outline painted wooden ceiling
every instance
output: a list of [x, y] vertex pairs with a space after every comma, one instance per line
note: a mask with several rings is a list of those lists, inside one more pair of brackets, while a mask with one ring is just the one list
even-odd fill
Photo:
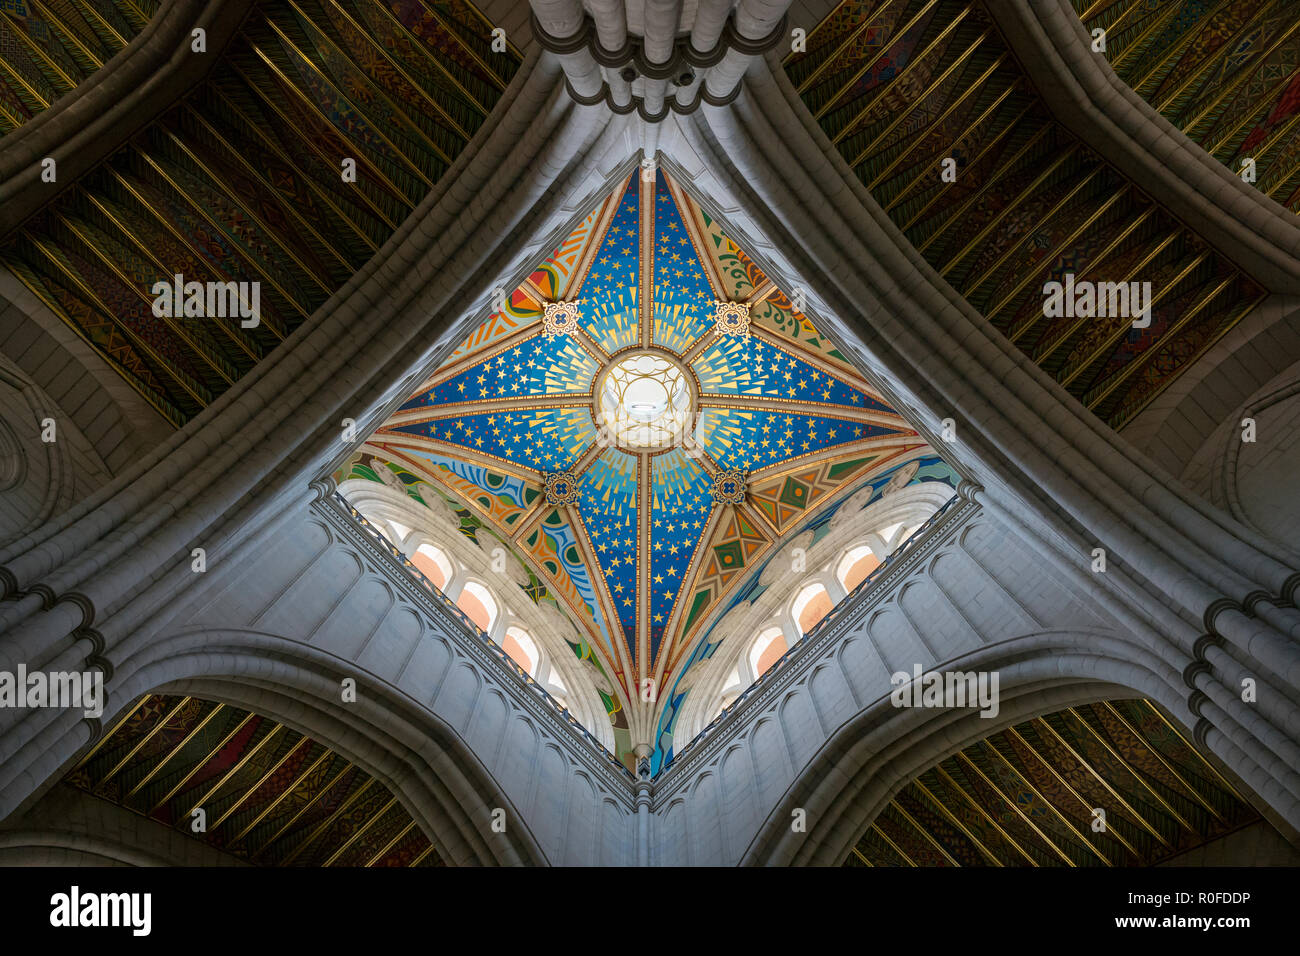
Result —
[[[0, 259], [47, 305], [91, 344], [172, 424], [181, 426], [243, 376], [366, 263], [437, 182], [491, 110], [519, 63], [517, 52], [492, 53], [491, 26], [464, 0], [424, 4], [419, 0], [289, 0], [257, 6], [207, 80], [0, 244]], [[237, 319], [156, 317], [153, 284], [179, 273], [189, 282], [260, 282], [260, 326], [245, 330]], [[21, 0], [28, 31], [57, 31], [47, 6]], [[342, 182], [343, 157], [356, 159], [356, 183]], [[0, 56], [0, 77], [21, 67], [6, 53]], [[0, 28], [18, 21], [11, 12]]]
[[[826, 135], [906, 237], [941, 275], [1020, 349], [1105, 422], [1121, 428], [1264, 296], [1261, 288], [1052, 118], [1000, 35], [990, 10], [976, 0], [847, 0], [808, 37], [808, 49], [786, 59], [787, 74]], [[1134, 329], [1127, 318], [1045, 318], [1043, 285], [1069, 273], [1086, 282], [1151, 281], [1154, 299], [1150, 328]], [[957, 181], [944, 183], [938, 173], [943, 159], [957, 159]]]
[[[435, 848], [395, 795], [372, 775], [332, 749], [280, 723], [247, 710], [194, 697], [158, 694], [145, 696], [119, 720], [64, 779], [69, 784], [250, 863], [265, 866], [409, 867], [443, 865]], [[204, 810], [204, 832], [194, 832], [194, 810]]]
[[[447, 168], [492, 108], [518, 64], [517, 52], [491, 53], [489, 23], [465, 0], [290, 0], [259, 6], [207, 81], [0, 245], [0, 259], [174, 424], [183, 424], [246, 373], [366, 262]], [[979, 0], [846, 0], [827, 17], [785, 66], [805, 102], [846, 160], [921, 253], [1022, 350], [1109, 424], [1121, 427], [1262, 297], [1262, 289], [1049, 117]], [[1249, 154], [1257, 163], [1261, 190], [1300, 209], [1300, 18], [1289, 0], [1074, 0], [1085, 22], [1108, 30], [1108, 58], [1127, 82], [1230, 167]], [[6, 0], [0, 7], [0, 134], [9, 131], [75, 86], [133, 37], [156, 11], [157, 0]], [[1120, 322], [1043, 318], [1041, 285], [1068, 272], [1101, 281], [1147, 278], [1157, 294], [1152, 327], [1137, 331]], [[263, 322], [251, 331], [230, 320], [196, 322], [152, 315], [151, 283], [179, 272], [196, 281], [261, 281]], [[339, 189], [339, 156], [358, 160], [358, 183]], [[940, 183], [933, 171], [950, 155], [962, 170], [956, 183]]]
[[91, 76], [141, 32], [161, 6], [160, 0], [0, 0], [0, 137], [22, 125]]
[[1300, 9], [1293, 0], [1156, 0], [1073, 0], [1074, 7], [1089, 30], [1106, 30], [1107, 58], [1119, 77], [1179, 129], [1238, 174], [1244, 158], [1255, 161], [1256, 188], [1294, 212], [1300, 212]]
[[[1077, 867], [1153, 865], [1259, 820], [1259, 816], [1153, 705], [1143, 700], [1116, 700], [1075, 707], [1026, 721], [994, 734], [939, 762], [906, 785], [882, 810], [845, 859], [845, 866], [978, 866]], [[1094, 828], [1094, 807], [1105, 811], [1105, 831]]]

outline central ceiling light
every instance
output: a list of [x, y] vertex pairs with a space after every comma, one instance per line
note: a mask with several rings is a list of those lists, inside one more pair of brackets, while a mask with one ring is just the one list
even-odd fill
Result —
[[657, 451], [679, 444], [688, 427], [695, 408], [695, 390], [690, 373], [669, 354], [657, 350], [637, 350], [620, 354], [602, 371], [597, 380], [597, 419], [615, 444], [630, 451]]

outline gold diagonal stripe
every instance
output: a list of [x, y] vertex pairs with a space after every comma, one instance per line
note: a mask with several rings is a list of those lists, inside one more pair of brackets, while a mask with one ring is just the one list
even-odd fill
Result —
[[372, 867], [380, 860], [384, 858], [416, 825], [414, 820], [409, 820], [407, 824], [386, 844], [366, 861], [364, 867], [368, 868]]
[[[1037, 835], [1039, 839], [1069, 867], [1077, 867], [1076, 863], [1024, 813], [1015, 800], [1008, 798], [1001, 789], [994, 784], [963, 750], [954, 755], [957, 760], [965, 765], [963, 769], [974, 772], [995, 795], [1008, 807]], [[970, 799], [976, 803], [975, 794], [970, 794]]]
[[[874, 56], [863, 64], [825, 103], [814, 115], [814, 119], [820, 121], [823, 116], [832, 109], [849, 90], [889, 52], [893, 44], [882, 42], [881, 46]], [[938, 0], [930, 0], [900, 29], [893, 31], [890, 39], [903, 36], [921, 21], [936, 4]]]
[[193, 777], [207, 766], [235, 737], [256, 715], [250, 712], [227, 734], [218, 743], [207, 755], [195, 763], [191, 770], [169, 791], [147, 811], [145, 815], [150, 815], [171, 800]]
[[218, 704], [207, 713], [202, 720], [151, 769], [123, 798], [123, 802], [136, 794], [151, 780], [206, 727], [209, 722], [226, 708], [224, 704]]
[[[192, 816], [194, 810], [199, 808], [223, 787], [277, 736], [284, 729], [283, 725], [276, 723], [242, 758], [201, 795], [197, 801], [186, 811], [185, 816]], [[217, 822], [212, 825], [213, 830], [229, 814], [229, 810]], [[238, 805], [238, 801], [231, 808]]]
[[331, 826], [364, 795], [368, 792], [371, 786], [375, 782], [373, 778], [367, 777], [364, 783], [350, 796], [323, 822], [301, 843], [297, 846], [289, 857], [283, 861], [283, 866], [288, 866], [309, 846]]
[[[229, 817], [248, 801], [289, 759], [300, 748], [305, 747], [309, 750], [313, 742], [308, 738], [302, 738], [291, 746], [272, 768], [268, 769], [265, 774], [250, 786], [244, 795], [233, 803], [209, 829], [215, 830]], [[298, 786], [299, 786], [324, 758], [333, 752], [326, 750], [304, 770], [247, 825], [230, 840], [230, 845], [237, 843]]]
[[360, 837], [384, 816], [397, 802], [396, 797], [390, 796], [389, 800], [377, 811], [370, 816], [322, 865], [326, 867], [332, 866]]
[[[308, 810], [320, 800], [341, 780], [345, 778], [355, 765], [350, 762], [346, 762], [344, 767], [334, 776], [330, 778], [328, 782], [280, 827], [269, 839], [265, 840], [259, 848], [251, 854], [250, 859], [255, 859], [272, 846]], [[337, 756], [333, 751], [327, 750], [317, 761], [313, 762], [313, 770], [327, 755], [331, 760]], [[295, 781], [294, 787], [285, 791], [277, 801], [290, 794], [299, 784]]]
[[131, 716], [138, 712], [147, 700], [152, 696], [147, 694], [142, 697], [132, 706], [126, 709], [123, 714], [106, 734], [102, 734], [92, 747], [77, 763], [76, 769], [83, 769], [100, 749], [118, 732]]

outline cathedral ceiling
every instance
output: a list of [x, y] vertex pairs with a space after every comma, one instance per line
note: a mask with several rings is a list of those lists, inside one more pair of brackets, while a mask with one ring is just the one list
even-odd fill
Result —
[[[1025, 721], [996, 733], [940, 762], [907, 784], [876, 817], [845, 860], [847, 866], [1144, 866], [1158, 863], [1260, 820], [1259, 816], [1152, 704], [1141, 700], [1114, 700], [1079, 706]], [[64, 782], [251, 863], [266, 866], [438, 866], [444, 861], [403, 806], [383, 784], [333, 750], [277, 722], [242, 709], [192, 697], [150, 694], [137, 703], [66, 778]], [[206, 833], [193, 832], [194, 809], [205, 809]], [[1105, 809], [1106, 832], [1093, 829], [1097, 807]]]
[[[206, 82], [0, 244], [0, 260], [92, 345], [175, 426], [188, 421], [253, 367], [366, 262], [437, 181], [490, 111], [519, 63], [517, 51], [491, 52], [490, 25], [467, 0], [289, 0], [257, 7]], [[979, 0], [846, 0], [810, 35], [807, 52], [792, 54], [785, 66], [805, 103], [842, 155], [912, 243], [969, 302], [1102, 419], [1120, 428], [1263, 297], [1262, 289], [1049, 116]], [[1086, 24], [1108, 29], [1108, 57], [1123, 79], [1231, 168], [1247, 155], [1256, 160], [1261, 190], [1299, 209], [1297, 18], [1288, 0], [1221, 0], [1190, 3], [1074, 0]], [[84, 80], [148, 22], [157, 0], [6, 0], [0, 7], [0, 136]], [[1042, 286], [1070, 272], [1081, 280], [1153, 282], [1151, 327], [1133, 330], [1126, 321], [1043, 317]], [[179, 273], [191, 282], [260, 282], [260, 325], [154, 315], [153, 283]], [[357, 160], [357, 181], [340, 190], [339, 156]], [[957, 160], [957, 182], [943, 183], [934, 173], [948, 156]]]
[[[1051, 117], [999, 33], [987, 6], [973, 0], [849, 0], [838, 7], [808, 38], [808, 50], [788, 57], [785, 70], [806, 105], [850, 167], [913, 245], [945, 279], [1019, 348], [1099, 417], [1119, 429], [1264, 296], [1261, 288]], [[1091, 282], [1152, 282], [1151, 326], [1135, 330], [1127, 318], [1044, 317], [1044, 285], [1070, 274]], [[956, 159], [956, 181], [945, 183], [938, 174], [946, 158]]]
[[1295, 213], [1300, 211], [1300, 17], [1294, 0], [1163, 0], [1159, 2], [1124, 0], [1073, 0], [1073, 5], [1090, 32], [1100, 27], [1106, 31], [1107, 59], [1120, 78], [1179, 129], [1238, 174], [1245, 158], [1255, 161], [1255, 187]]
[[[384, 467], [453, 500], [467, 538], [485, 530], [527, 559], [530, 592], [562, 603], [588, 636], [584, 645], [632, 702], [645, 675], [668, 687], [707, 646], [708, 625], [747, 591], [782, 545], [864, 489], [874, 495], [902, 463], [920, 460], [935, 481], [943, 463], [745, 252], [678, 182], [662, 172], [624, 182], [469, 336], [347, 465], [349, 477]], [[0, 259], [96, 348], [174, 425], [186, 423], [252, 367], [363, 266], [435, 184], [491, 110], [519, 60], [487, 49], [488, 24], [464, 1], [286, 0], [258, 8], [208, 81], [4, 242]], [[1102, 419], [1120, 427], [1263, 296], [1256, 284], [1049, 117], [981, 4], [948, 0], [852, 0], [839, 6], [785, 66], [811, 113], [899, 228], [960, 293]], [[1151, 863], [1256, 819], [1251, 810], [1147, 703], [1115, 702], [1068, 710], [1000, 732], [940, 764], [903, 790], [858, 844], [850, 863]], [[434, 865], [440, 857], [389, 790], [330, 749], [258, 714], [194, 698], [154, 695], [143, 699], [70, 774], [68, 783], [188, 833], [194, 807], [208, 810], [206, 842], [254, 863], [290, 865]], [[1270, 194], [1295, 208], [1293, 24], [1278, 20], [1287, 3], [1128, 4], [1079, 3], [1085, 22], [1109, 25], [1115, 68], [1140, 93], [1231, 167], [1251, 150]], [[9, 132], [80, 82], [140, 30], [158, 5], [147, 0], [0, 0], [0, 133]], [[1158, 288], [1151, 327], [1043, 317], [1041, 285], [1068, 272], [1104, 280], [1150, 279]], [[261, 282], [261, 321], [256, 328], [155, 316], [146, 289], [178, 271], [190, 280]], [[1083, 839], [1093, 806], [1118, 806], [1104, 846]], [[338, 156], [353, 156], [364, 175], [340, 192]], [[963, 172], [950, 184], [933, 175], [949, 155]]]
[[[785, 540], [871, 482], [884, 486], [894, 468], [920, 458], [927, 466], [910, 480], [957, 480], [923, 440], [681, 184], [659, 170], [628, 175], [471, 334], [363, 446], [362, 456], [372, 456], [410, 486], [426, 482], [527, 560], [548, 593], [581, 627], [604, 672], [611, 675], [648, 732], [664, 702], [643, 700], [644, 679], [669, 689], [724, 602], [746, 587]], [[364, 477], [376, 462], [356, 460], [340, 478]]]
[[[208, 80], [0, 244], [0, 258], [50, 308], [87, 340], [173, 424], [180, 427], [244, 375], [365, 264], [436, 183], [485, 119], [520, 62], [516, 52], [492, 53], [489, 24], [464, 0], [433, 4], [412, 0], [286, 0], [256, 7]], [[153, 285], [178, 273], [188, 282], [259, 282], [258, 326], [245, 328], [240, 317], [192, 319], [155, 315]], [[342, 157], [356, 160], [355, 182], [343, 182]], [[0, 73], [18, 68], [5, 38]], [[10, 0], [3, 7], [47, 8], [27, 0]], [[0, 27], [12, 31], [17, 18], [11, 13]]]
[[[1021, 723], [994, 734], [940, 762], [907, 784], [876, 817], [844, 862], [848, 866], [1150, 866], [1259, 820], [1259, 815], [1147, 700], [1118, 700], [1075, 707]], [[1105, 830], [1097, 829], [1094, 808], [1104, 809]]]
[[0, 137], [21, 126], [92, 75], [139, 34], [160, 8], [161, 0], [0, 0]]
[[[65, 778], [68, 783], [253, 864], [268, 866], [437, 866], [443, 863], [433, 845], [393, 793], [377, 779], [332, 749], [273, 720], [239, 708], [194, 697], [156, 694], [141, 699]], [[203, 810], [203, 832], [195, 832], [196, 809]]]

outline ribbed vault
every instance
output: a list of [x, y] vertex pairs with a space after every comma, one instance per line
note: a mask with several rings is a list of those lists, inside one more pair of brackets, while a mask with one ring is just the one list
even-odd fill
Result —
[[87, 80], [142, 32], [163, 5], [161, 0], [15, 0], [0, 6], [0, 137], [25, 124]]
[[[309, 510], [307, 485], [324, 498], [332, 471], [361, 463], [343, 420], [388, 442], [458, 447], [461, 462], [486, 463], [473, 438], [526, 449], [527, 432], [467, 431], [426, 406], [455, 404], [437, 389], [486, 369], [430, 364], [463, 343], [494, 284], [528, 280], [511, 306], [536, 325], [560, 289], [533, 269], [560, 229], [607, 196], [606, 179], [660, 143], [767, 247], [774, 264], [809, 283], [812, 307], [851, 348], [843, 373], [891, 381], [895, 439], [923, 441], [895, 409], [960, 426], [959, 457], [982, 484], [965, 483], [968, 501], [1005, 525], [1023, 549], [1126, 631], [1108, 680], [1150, 663], [1162, 704], [1290, 821], [1298, 818], [1294, 726], [1295, 555], [1169, 483], [1106, 425], [1126, 422], [1260, 298], [1264, 290], [1240, 265], [1143, 193], [1046, 110], [998, 33], [995, 6], [914, 0], [843, 4], [780, 73], [754, 58], [735, 101], [647, 127], [574, 102], [560, 57], [483, 53], [487, 25], [466, 5], [297, 0], [259, 10], [207, 84], [31, 220], [0, 251], [0, 258], [125, 373], [182, 432], [100, 495], [1, 551], [0, 662], [102, 667], [113, 694], [131, 680], [131, 698], [161, 684], [133, 672], [168, 635], [229, 595], [230, 584]], [[16, 807], [99, 730], [71, 714], [5, 713], [3, 807]], [[1099, 279], [1160, 278], [1150, 328], [1043, 318], [1043, 281], [1072, 271]], [[183, 269], [188, 278], [262, 282], [259, 324], [165, 321], [150, 310], [149, 283]], [[534, 492], [507, 535], [578, 504], [561, 475], [600, 456], [559, 441], [530, 464], [498, 454]], [[623, 688], [682, 662], [690, 641], [653, 643], [653, 613], [609, 634], [609, 663], [624, 662]], [[178, 795], [226, 738], [199, 735]], [[804, 517], [782, 514], [784, 479], [774, 493], [772, 550]], [[1090, 576], [1081, 557], [1100, 542], [1112, 551], [1109, 573]], [[222, 708], [207, 723], [236, 734], [257, 716]], [[221, 559], [197, 582], [188, 563], [197, 542]], [[139, 796], [171, 771], [162, 759], [129, 785]], [[141, 812], [175, 814], [166, 791], [140, 797]], [[1242, 673], [1260, 675], [1258, 707], [1237, 698]], [[340, 188], [339, 162], [352, 157], [359, 179]], [[853, 489], [828, 473], [827, 505]], [[265, 649], [250, 640], [240, 663], [267, 663]], [[1079, 670], [1099, 656], [1095, 641], [1068, 662]], [[606, 591], [598, 607], [612, 626], [621, 611]], [[313, 649], [304, 633], [284, 656], [291, 661]], [[579, 407], [594, 410], [598, 390], [583, 383]], [[940, 160], [957, 158], [955, 182], [939, 178]], [[315, 676], [322, 700], [334, 691], [334, 673]], [[773, 823], [773, 839], [791, 840], [788, 816]], [[213, 631], [197, 629], [185, 639], [207, 648]], [[731, 582], [701, 601], [711, 615]], [[1054, 676], [1061, 657], [1044, 653], [1041, 670]], [[655, 499], [638, 489], [638, 521]], [[735, 404], [757, 418], [757, 394]], [[1050, 378], [1096, 412], [1086, 416]], [[582, 357], [549, 363], [562, 376]], [[507, 382], [532, 382], [523, 362]], [[275, 348], [297, 327], [295, 351]], [[459, 502], [478, 521], [474, 492]], [[549, 408], [576, 401], [564, 387]], [[408, 738], [385, 755], [415, 752]]]
[[1232, 0], [1226, 3], [1144, 3], [1131, 0], [1071, 0], [1088, 31], [1105, 30], [1106, 60], [1124, 82], [1198, 145], [1239, 175], [1247, 158], [1253, 162], [1252, 181], [1259, 190], [1293, 212], [1300, 212], [1300, 45], [1300, 22], [1293, 3], [1283, 0]]

